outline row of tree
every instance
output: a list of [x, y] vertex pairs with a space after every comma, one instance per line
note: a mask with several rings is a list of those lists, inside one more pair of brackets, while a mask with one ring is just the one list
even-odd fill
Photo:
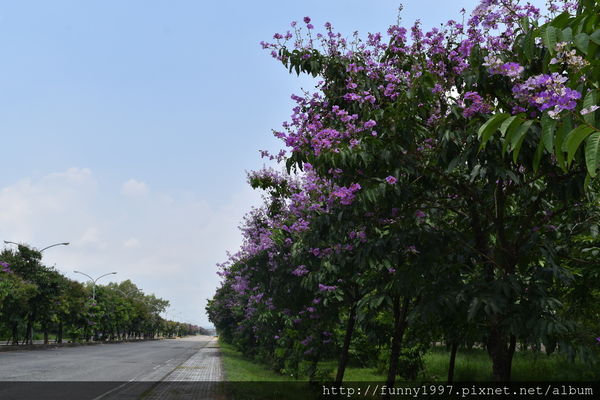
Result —
[[326, 23], [325, 32], [316, 34], [308, 16], [303, 29], [294, 21], [295, 33], [275, 34], [276, 43], [261, 43], [292, 72], [310, 74], [320, 79], [315, 92], [292, 97], [298, 103], [283, 131], [275, 133], [291, 151], [270, 157], [286, 162], [287, 175], [268, 170], [250, 173], [251, 186], [268, 191], [264, 206], [249, 213], [242, 227], [244, 245], [221, 266], [222, 284], [206, 308], [222, 339], [285, 373], [320, 378], [319, 361], [338, 356], [336, 381], [341, 384], [349, 359], [386, 369], [388, 386], [393, 384], [397, 375], [414, 379], [422, 366], [422, 355], [432, 343], [446, 342], [450, 351], [449, 381], [453, 379], [454, 362], [460, 344], [484, 346], [491, 358], [493, 380], [510, 381], [513, 356], [517, 348], [561, 352], [570, 357], [597, 363], [600, 346], [600, 211], [598, 173], [600, 162], [600, 2], [589, 0], [574, 2], [550, 1], [547, 13], [513, 0], [483, 0], [464, 23], [451, 21], [424, 33], [418, 22], [408, 30], [398, 25], [389, 27], [387, 41], [379, 33], [349, 41]]
[[40, 252], [19, 244], [17, 252], [6, 248], [0, 255], [0, 337], [13, 344], [33, 344], [34, 332], [42, 332], [44, 343], [49, 343], [49, 337], [54, 335], [56, 343], [61, 343], [67, 339], [71, 341], [107, 340], [124, 340], [138, 338], [173, 337], [200, 333], [207, 334], [203, 328], [190, 324], [167, 320], [160, 316], [169, 305], [168, 301], [146, 294], [129, 280], [93, 287], [89, 284], [83, 284], [68, 278], [54, 268], [43, 265]]

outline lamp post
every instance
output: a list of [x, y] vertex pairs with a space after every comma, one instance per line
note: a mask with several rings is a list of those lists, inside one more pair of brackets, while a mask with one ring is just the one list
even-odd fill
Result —
[[89, 278], [92, 283], [92, 288], [93, 292], [92, 299], [95, 300], [95, 290], [96, 282], [101, 278], [108, 275], [117, 274], [117, 272], [112, 272], [102, 275], [95, 279], [93, 278], [89, 275], [85, 273], [78, 271], [75, 270], [74, 273], [78, 273], [83, 275]]
[[[62, 242], [60, 243], [52, 244], [52, 245], [42, 248], [44, 249], [39, 250], [40, 253], [49, 248], [61, 245], [66, 245], [64, 246], [71, 244], [68, 242]], [[25, 245], [10, 241], [4, 240], [4, 243], [7, 244], [14, 244], [18, 246], [25, 246]], [[26, 247], [28, 247], [27, 245]]]
[[[33, 343], [33, 322], [30, 316], [30, 320], [28, 324], [27, 335], [27, 340], [31, 343]], [[69, 245], [69, 242], [62, 242], [60, 243], [52, 244], [52, 245], [42, 248], [44, 249], [39, 250], [40, 256], [40, 260], [41, 258], [41, 253], [45, 250], [49, 248], [61, 245]], [[31, 249], [29, 246], [11, 241], [4, 240], [5, 245], [6, 244], [13, 244], [18, 246], [22, 246], [26, 248]], [[48, 343], [47, 332], [45, 332], [44, 335], [44, 343], [46, 344]], [[18, 252], [21, 252], [20, 248]]]

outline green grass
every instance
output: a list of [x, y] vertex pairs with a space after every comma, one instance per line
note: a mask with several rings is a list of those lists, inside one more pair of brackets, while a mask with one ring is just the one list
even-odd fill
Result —
[[[222, 354], [223, 365], [225, 376], [227, 381], [279, 381], [283, 382], [288, 381], [308, 381], [307, 377], [302, 377], [298, 379], [277, 373], [265, 365], [257, 362], [246, 357], [229, 344], [219, 340], [220, 349]], [[348, 381], [378, 381], [383, 379], [383, 376], [377, 373], [374, 369], [354, 367], [348, 366], [345, 372], [345, 379]], [[331, 370], [333, 379], [337, 365], [337, 361], [334, 360], [320, 363], [318, 368]]]
[[219, 343], [222, 356], [225, 377], [227, 381], [289, 381], [294, 379], [277, 373], [271, 370], [266, 366], [251, 360], [244, 356], [231, 345], [219, 340]]
[[[595, 381], [600, 379], [600, 374], [591, 367], [581, 362], [570, 362], [563, 357], [555, 354], [551, 355], [517, 352], [514, 357], [512, 369], [512, 381]], [[267, 366], [247, 358], [228, 344], [220, 341], [226, 380], [231, 381], [306, 381], [307, 377], [302, 377], [298, 380], [288, 376], [282, 375], [272, 370]], [[491, 362], [486, 352], [480, 349], [458, 349], [454, 377], [455, 382], [466, 381], [491, 381]], [[424, 357], [425, 369], [418, 379], [430, 381], [446, 381], [449, 362], [449, 352], [443, 348], [432, 348]], [[348, 382], [375, 381], [384, 381], [386, 376], [373, 368], [364, 368], [348, 366], [345, 372], [344, 380]], [[333, 360], [319, 363], [319, 369], [330, 370], [332, 380], [335, 375], [337, 361]]]
[[[570, 362], [563, 356], [554, 354], [549, 356], [542, 353], [535, 354], [530, 352], [517, 352], [514, 357], [512, 366], [511, 381], [590, 381], [599, 379], [598, 373], [593, 371], [591, 367], [581, 362]], [[455, 381], [491, 381], [491, 362], [485, 350], [475, 349], [471, 350], [460, 349], [457, 354], [454, 377]], [[449, 362], [449, 352], [442, 348], [433, 348], [424, 357], [426, 367], [422, 379], [433, 380], [446, 380]]]

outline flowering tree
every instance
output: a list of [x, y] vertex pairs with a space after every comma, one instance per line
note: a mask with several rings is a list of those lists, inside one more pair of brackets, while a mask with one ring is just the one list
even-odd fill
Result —
[[[276, 42], [261, 44], [291, 71], [320, 77], [315, 93], [292, 97], [297, 103], [290, 122], [277, 134], [291, 151], [285, 162], [289, 172], [300, 171], [327, 188], [315, 202], [310, 188], [298, 186], [287, 194], [291, 203], [301, 198], [307, 214], [300, 217], [291, 212], [297, 235], [288, 238], [291, 249], [268, 245], [267, 260], [245, 269], [244, 281], [251, 281], [263, 267], [274, 273], [292, 256], [302, 252], [305, 262], [294, 270], [322, 291], [350, 300], [338, 311], [348, 313], [338, 372], [338, 383], [343, 378], [344, 362], [360, 309], [367, 311], [370, 304], [390, 304], [394, 322], [390, 340], [389, 384], [396, 378], [398, 357], [407, 323], [409, 311], [423, 314], [436, 303], [432, 288], [445, 290], [437, 295], [457, 294], [456, 315], [447, 322], [454, 337], [463, 335], [474, 323], [484, 328], [484, 342], [493, 364], [492, 375], [495, 380], [509, 380], [517, 339], [538, 342], [571, 335], [577, 325], [563, 318], [560, 288], [578, 284], [573, 269], [586, 267], [569, 253], [583, 245], [570, 236], [574, 222], [592, 237], [593, 222], [580, 218], [596, 205], [600, 136], [597, 108], [600, 6], [593, 1], [550, 3], [547, 16], [531, 5], [511, 0], [483, 0], [464, 24], [453, 21], [423, 33], [418, 22], [408, 30], [400, 26], [390, 26], [386, 42], [380, 34], [369, 34], [366, 40], [347, 41], [327, 23], [324, 34], [315, 34], [310, 18], [304, 18], [304, 31], [294, 22], [295, 33], [275, 34]], [[258, 237], [278, 238], [282, 229], [275, 221], [264, 224]], [[357, 249], [347, 242], [349, 236], [362, 243]], [[283, 278], [278, 284], [291, 289]], [[350, 245], [347, 258], [341, 250]], [[432, 246], [436, 253], [422, 254]], [[283, 263], [271, 263], [280, 256]]]

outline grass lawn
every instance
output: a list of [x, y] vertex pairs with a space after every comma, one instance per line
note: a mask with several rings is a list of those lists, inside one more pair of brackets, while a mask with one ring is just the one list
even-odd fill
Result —
[[287, 376], [282, 375], [271, 370], [267, 366], [258, 363], [249, 359], [236, 350], [231, 345], [219, 340], [219, 344], [222, 356], [225, 377], [227, 381], [289, 381], [294, 379]]
[[[578, 361], [570, 363], [564, 356], [553, 354], [549, 356], [542, 353], [516, 352], [513, 360], [511, 377], [511, 381], [592, 381], [600, 379], [600, 372], [592, 370], [590, 366]], [[461, 349], [457, 354], [455, 372], [455, 381], [491, 381], [491, 362], [485, 350], [475, 349], [471, 350]], [[436, 348], [430, 350], [424, 357], [426, 367], [422, 378], [434, 380], [446, 380], [449, 362], [449, 352], [442, 348]]]
[[[570, 362], [560, 355], [551, 355], [517, 352], [514, 357], [512, 369], [512, 381], [600, 381], [600, 372], [581, 362]], [[296, 379], [274, 372], [265, 365], [256, 362], [247, 358], [228, 344], [220, 341], [225, 376], [227, 381], [297, 381]], [[484, 350], [479, 349], [467, 350], [461, 348], [457, 354], [455, 372], [455, 381], [491, 381], [491, 363], [487, 354]], [[442, 348], [433, 348], [424, 357], [425, 369], [419, 379], [429, 381], [446, 381], [449, 359], [449, 352]], [[374, 368], [364, 368], [352, 366], [347, 366], [344, 379], [348, 382], [368, 381], [375, 382], [385, 381], [386, 376], [377, 372]], [[330, 376], [334, 379], [337, 362], [333, 360], [320, 363], [319, 368], [333, 371]], [[307, 381], [306, 377], [300, 379], [300, 381]]]

